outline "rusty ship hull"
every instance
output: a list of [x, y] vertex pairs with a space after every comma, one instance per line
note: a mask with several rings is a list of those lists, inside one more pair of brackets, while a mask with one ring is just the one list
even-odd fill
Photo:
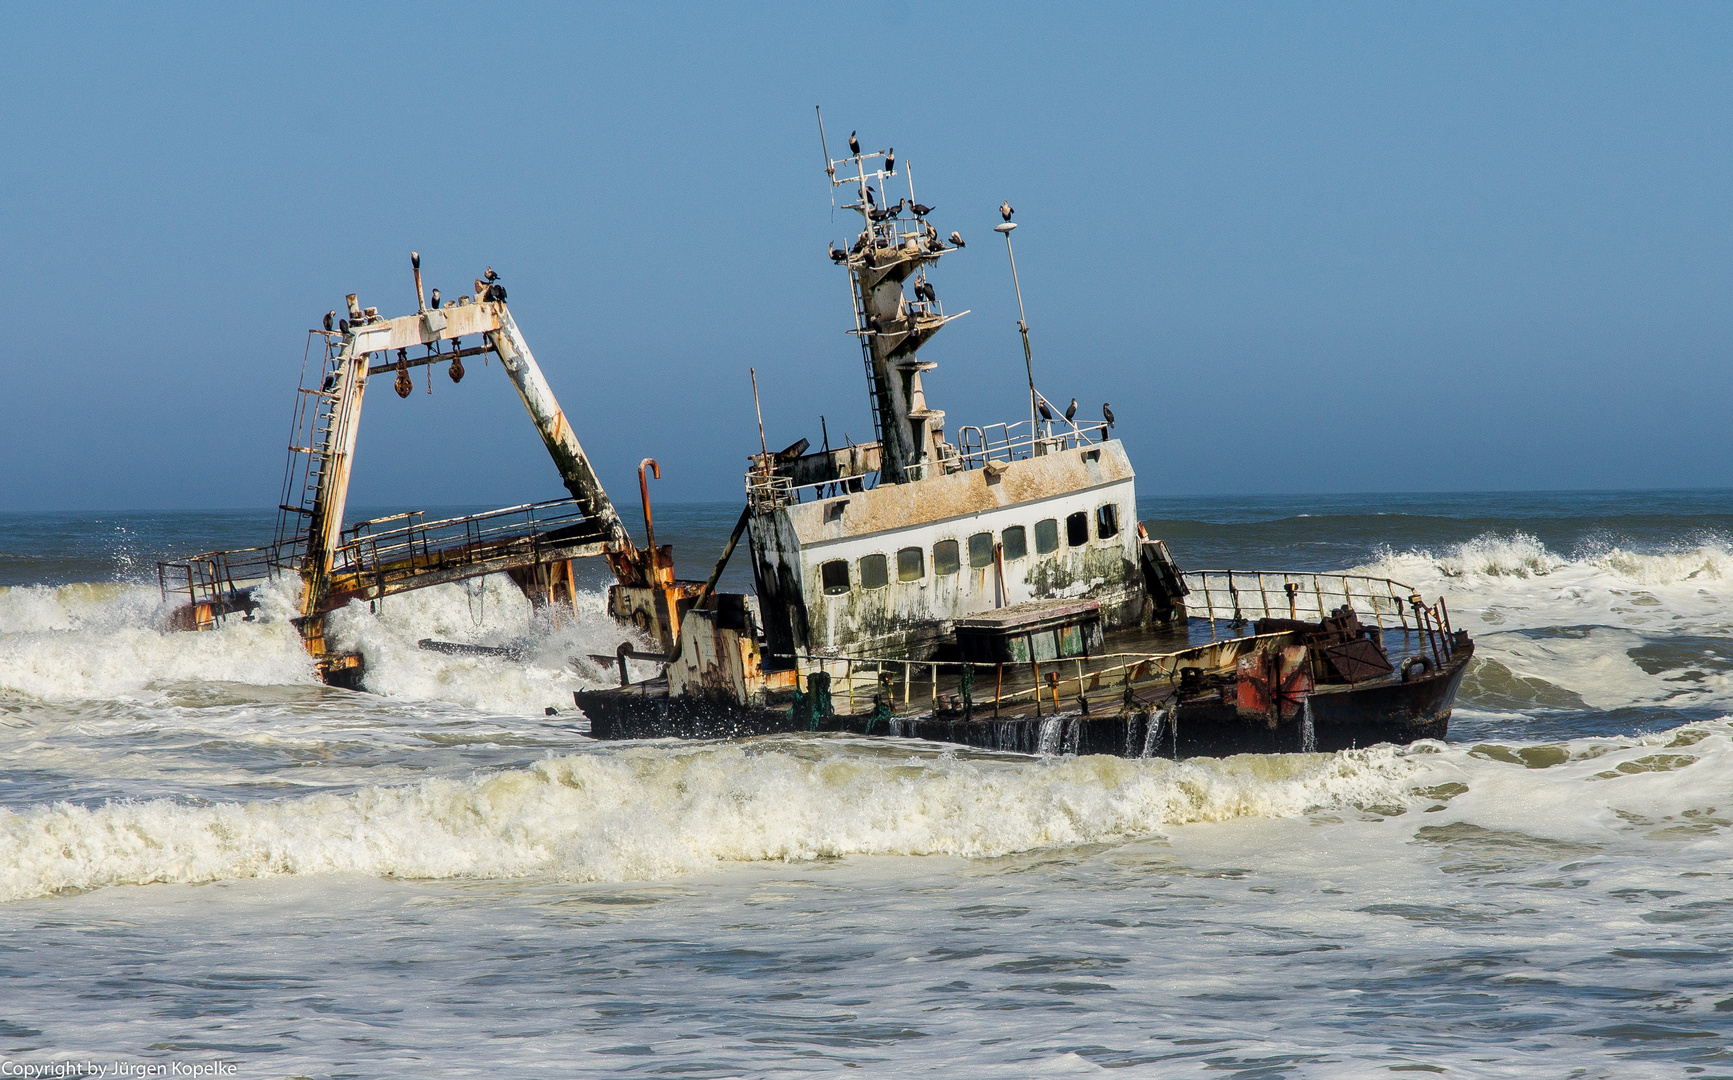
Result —
[[1201, 701], [1141, 700], [1116, 710], [993, 717], [990, 707], [944, 708], [916, 714], [882, 716], [876, 710], [816, 717], [802, 716], [789, 706], [745, 706], [726, 697], [668, 696], [663, 685], [577, 692], [575, 702], [591, 721], [591, 737], [603, 740], [650, 739], [729, 739], [800, 733], [831, 733], [911, 739], [1023, 754], [1094, 754], [1133, 758], [1225, 757], [1238, 754], [1329, 753], [1385, 743], [1402, 744], [1445, 737], [1454, 699], [1473, 652], [1469, 647], [1439, 671], [1311, 695], [1311, 736], [1300, 719], [1272, 725], [1242, 716], [1235, 706], [1217, 699]]

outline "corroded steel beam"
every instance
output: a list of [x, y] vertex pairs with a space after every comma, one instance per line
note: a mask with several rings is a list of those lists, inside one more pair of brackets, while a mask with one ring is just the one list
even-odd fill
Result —
[[631, 552], [633, 545], [619, 516], [594, 472], [580, 443], [509, 312], [501, 303], [497, 307], [497, 329], [489, 332], [488, 337], [536, 425], [568, 491], [585, 506], [602, 527], [608, 544], [614, 551]]

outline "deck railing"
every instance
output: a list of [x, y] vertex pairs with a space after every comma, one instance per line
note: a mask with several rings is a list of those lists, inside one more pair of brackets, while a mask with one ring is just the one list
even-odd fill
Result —
[[1411, 586], [1391, 579], [1352, 574], [1279, 571], [1209, 571], [1187, 571], [1182, 576], [1190, 592], [1184, 599], [1189, 616], [1238, 623], [1264, 618], [1318, 621], [1344, 605], [1353, 609], [1362, 619], [1383, 628], [1387, 622], [1405, 630], [1412, 624], [1411, 609], [1419, 594]]
[[[832, 699], [846, 700], [850, 714], [857, 710], [857, 695], [870, 704], [875, 693], [888, 693], [895, 707], [899, 685], [903, 707], [911, 706], [921, 696], [937, 707], [941, 701], [941, 671], [946, 672], [953, 698], [960, 692], [956, 678], [969, 667], [977, 680], [970, 695], [973, 708], [981, 712], [1033, 701], [1039, 713], [1044, 703], [1057, 711], [1064, 707], [1060, 702], [1073, 701], [1105, 686], [1132, 689], [1156, 680], [1177, 684], [1182, 670], [1189, 667], [1218, 671], [1235, 665], [1238, 657], [1284, 637], [1280, 634], [1231, 638], [1165, 653], [1106, 653], [1093, 656], [1005, 662], [913, 660], [899, 658], [811, 655], [782, 657], [795, 660], [798, 673], [804, 677], [820, 671], [832, 679]], [[1007, 691], [1006, 676], [1020, 682], [1027, 673], [1033, 685]]]
[[278, 569], [277, 544], [258, 547], [202, 553], [157, 563], [159, 584], [164, 602], [184, 596], [190, 605], [208, 603], [221, 606], [236, 598], [244, 586], [274, 577]]
[[337, 549], [332, 574], [373, 574], [385, 569], [416, 568], [436, 563], [443, 567], [456, 567], [500, 556], [502, 550], [519, 544], [533, 547], [604, 539], [587, 507], [578, 499], [565, 499], [514, 506], [485, 513], [426, 522], [421, 511], [362, 521], [345, 531], [350, 538]]
[[[1010, 462], [1097, 444], [1111, 438], [1105, 421], [1080, 425], [1065, 421], [1042, 422], [1032, 435], [1030, 421], [979, 426], [969, 424], [958, 429], [959, 443], [950, 447], [951, 456], [942, 460], [919, 463], [908, 470], [912, 479], [919, 480], [948, 473], [982, 468], [991, 461]], [[745, 482], [749, 500], [756, 514], [782, 507], [869, 489], [878, 486], [879, 471], [795, 486], [789, 476], [763, 472], [755, 468], [746, 474]]]

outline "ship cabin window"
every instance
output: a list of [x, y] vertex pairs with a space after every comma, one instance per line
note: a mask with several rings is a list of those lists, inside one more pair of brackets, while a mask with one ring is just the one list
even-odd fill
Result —
[[860, 559], [860, 571], [862, 587], [869, 590], [885, 587], [888, 583], [887, 557], [883, 553], [864, 556]]
[[1058, 519], [1049, 518], [1037, 522], [1035, 529], [1036, 550], [1038, 554], [1050, 554], [1058, 550], [1059, 544]]
[[1116, 504], [1106, 504], [1099, 507], [1096, 512], [1096, 526], [1097, 538], [1104, 540], [1115, 536], [1118, 531]]
[[969, 564], [972, 569], [979, 569], [991, 566], [994, 560], [993, 554], [994, 546], [991, 532], [981, 532], [969, 537], [968, 544]]
[[933, 561], [935, 575], [955, 574], [960, 570], [959, 545], [955, 538], [936, 542], [933, 551]]
[[1001, 540], [1004, 557], [1008, 561], [1025, 557], [1027, 553], [1026, 532], [1024, 526], [1013, 526], [1003, 530]]
[[897, 575], [900, 582], [918, 581], [925, 578], [924, 551], [919, 547], [904, 547], [897, 552]]
[[821, 579], [824, 592], [831, 595], [846, 593], [850, 590], [849, 567], [845, 560], [830, 560], [821, 565]]
[[1066, 520], [1067, 542], [1069, 546], [1076, 547], [1086, 545], [1089, 539], [1087, 512], [1079, 511], [1068, 516]]

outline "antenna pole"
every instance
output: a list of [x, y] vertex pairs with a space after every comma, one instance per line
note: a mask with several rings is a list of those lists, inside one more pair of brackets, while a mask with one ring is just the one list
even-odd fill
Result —
[[755, 368], [750, 368], [753, 390], [755, 407], [761, 439], [761, 449], [768, 463], [768, 452], [765, 440], [762, 416], [756, 379]]
[[[1038, 431], [1036, 410], [1038, 396], [1033, 379], [1032, 370], [1032, 356], [1024, 308], [1011, 240], [1011, 231], [1017, 226], [1008, 222], [995, 227], [995, 231], [1002, 232], [1006, 240], [1019, 308], [1019, 327], [1025, 356], [1030, 398], [1031, 420], [1032, 440]], [[1034, 449], [1032, 444], [1031, 452], [1033, 456]]]
[[817, 117], [821, 140], [821, 145], [826, 163], [827, 175], [834, 179], [835, 169], [828, 156], [828, 145], [826, 140], [822, 123], [822, 112], [820, 107], [815, 105], [815, 113]]

